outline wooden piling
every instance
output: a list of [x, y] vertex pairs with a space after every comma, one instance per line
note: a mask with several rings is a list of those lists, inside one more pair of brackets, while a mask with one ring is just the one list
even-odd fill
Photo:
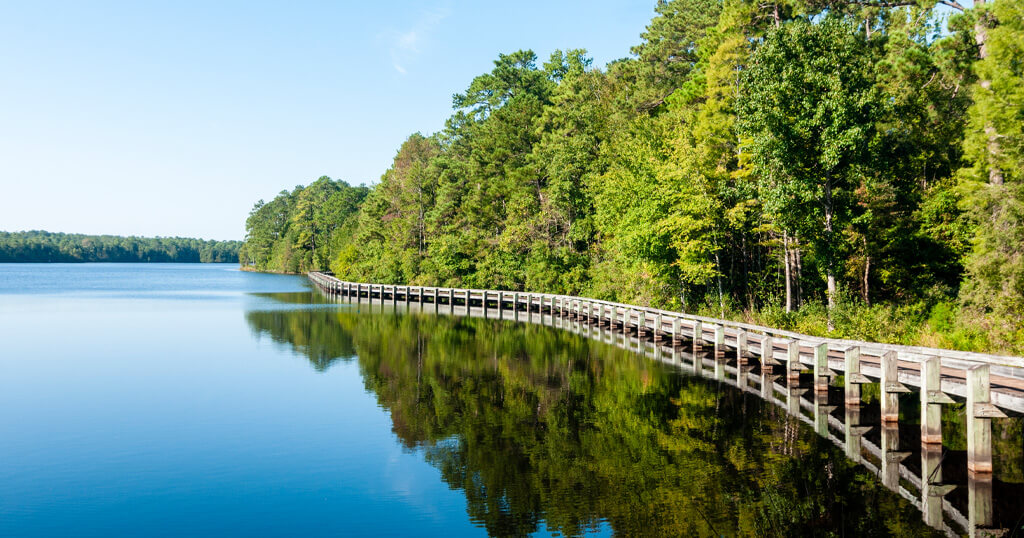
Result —
[[802, 368], [799, 358], [799, 347], [800, 345], [798, 340], [789, 340], [787, 343], [787, 362], [786, 366], [787, 384], [799, 385], [800, 375]]
[[898, 354], [894, 351], [889, 351], [884, 353], [881, 359], [881, 379], [880, 383], [881, 395], [881, 421], [887, 423], [896, 423], [899, 418], [899, 393], [910, 391], [898, 381]]
[[844, 402], [847, 407], [852, 406], [859, 406], [861, 403], [861, 384], [870, 383], [870, 380], [860, 372], [860, 360], [861, 350], [859, 346], [853, 346], [848, 348], [844, 352], [844, 389], [845, 395]]
[[762, 370], [766, 369], [770, 371], [772, 366], [779, 364], [777, 360], [774, 357], [774, 341], [772, 337], [766, 334], [761, 341], [761, 356], [760, 358]]
[[921, 386], [920, 390], [921, 406], [921, 440], [923, 445], [942, 445], [942, 435], [941, 418], [942, 410], [941, 403], [953, 403], [952, 399], [941, 391], [941, 359], [934, 355], [923, 360], [921, 364]]
[[966, 409], [968, 470], [974, 474], [992, 473], [991, 430], [991, 418], [1007, 416], [990, 403], [990, 385], [989, 364], [971, 366], [967, 370], [967, 402]]
[[815, 347], [814, 364], [814, 388], [815, 392], [823, 392], [827, 393], [830, 380], [831, 371], [828, 366], [828, 343], [822, 343]]

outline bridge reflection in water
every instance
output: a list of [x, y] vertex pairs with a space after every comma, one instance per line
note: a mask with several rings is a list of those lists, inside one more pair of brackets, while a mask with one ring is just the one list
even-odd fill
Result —
[[[1024, 408], [1024, 392], [1014, 385], [1015, 372], [1003, 366], [999, 390], [992, 390], [989, 364], [963, 364], [961, 376], [937, 356], [926, 356], [910, 365], [895, 351], [879, 353], [875, 360], [861, 355], [859, 345], [836, 351], [829, 342], [808, 342], [795, 338], [780, 339], [770, 334], [752, 334], [738, 328], [691, 319], [664, 319], [668, 313], [639, 312], [636, 307], [586, 299], [526, 293], [345, 283], [326, 275], [311, 272], [310, 279], [327, 295], [356, 305], [406, 307], [411, 311], [527, 322], [566, 330], [672, 365], [689, 373], [729, 384], [779, 406], [842, 449], [848, 458], [874, 472], [885, 486], [917, 506], [927, 524], [950, 535], [1006, 536], [1012, 529], [995, 527], [991, 419], [1007, 417], [991, 400], [1014, 412]], [[943, 446], [943, 431], [966, 430], [966, 452], [952, 451]], [[919, 409], [919, 425], [911, 424], [915, 408]], [[974, 410], [973, 417], [956, 411], [961, 407]], [[959, 404], [948, 393], [964, 397], [966, 404]], [[1006, 493], [1019, 498], [1020, 487]], [[963, 443], [950, 438], [946, 445]], [[900, 421], [902, 403], [904, 420]]]

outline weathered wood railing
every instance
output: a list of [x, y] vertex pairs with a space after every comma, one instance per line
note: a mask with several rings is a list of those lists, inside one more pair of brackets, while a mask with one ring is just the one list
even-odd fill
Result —
[[[748, 324], [582, 297], [524, 292], [357, 283], [344, 281], [316, 271], [307, 276], [325, 293], [350, 299], [428, 305], [467, 315], [495, 310], [500, 318], [505, 311], [532, 313], [549, 314], [549, 320], [571, 318], [606, 335], [619, 335], [625, 344], [631, 338], [640, 347], [646, 344], [669, 354], [678, 365], [679, 345], [689, 341], [694, 351], [690, 360], [694, 373], [724, 381], [730, 373], [740, 388], [759, 392], [761, 396], [806, 420], [827, 438], [831, 407], [827, 405], [828, 386], [842, 372], [846, 421], [836, 428], [845, 432], [845, 440], [829, 437], [847, 450], [847, 455], [880, 473], [885, 483], [900, 494], [899, 477], [911, 474], [898, 463], [907, 453], [897, 452], [898, 440], [895, 430], [899, 415], [899, 395], [916, 386], [920, 392], [922, 467], [932, 471], [928, 479], [914, 478], [924, 497], [917, 504], [930, 524], [941, 529], [943, 508], [972, 533], [991, 524], [991, 418], [1006, 416], [1001, 409], [1024, 413], [1024, 358], [949, 350], [824, 338]], [[941, 405], [955, 403], [950, 395], [966, 399], [967, 464], [971, 477], [969, 518], [965, 518], [941, 499], [951, 488], [941, 483], [941, 472], [934, 473], [942, 445]], [[879, 382], [882, 436], [881, 446], [872, 451], [880, 457], [881, 470], [860, 458], [862, 435], [867, 427], [859, 425], [860, 385]], [[815, 403], [801, 398], [800, 373], [809, 370]], [[696, 352], [704, 345], [713, 346], [713, 360], [707, 364]], [[800, 405], [813, 406], [814, 422], [800, 414]], [[776, 392], [787, 396], [784, 402], [775, 397]], [[759, 376], [749, 375], [758, 366]], [[775, 382], [785, 376], [785, 385]]]

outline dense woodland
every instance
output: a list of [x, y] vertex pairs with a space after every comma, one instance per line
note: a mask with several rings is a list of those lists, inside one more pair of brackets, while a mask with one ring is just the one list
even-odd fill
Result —
[[1014, 0], [979, 1], [965, 8], [954, 0], [890, 2], [866, 0], [674, 0], [660, 3], [629, 57], [598, 69], [583, 50], [557, 51], [543, 63], [528, 49], [504, 55], [453, 98], [454, 111], [442, 131], [429, 136], [414, 134], [400, 146], [392, 166], [369, 191], [325, 178], [257, 205], [249, 217], [241, 261], [258, 269], [292, 271], [329, 269], [350, 280], [562, 292], [747, 320], [814, 333], [1000, 352], [1024, 353], [1024, 3]]
[[54, 233], [42, 231], [0, 232], [0, 263], [7, 262], [185, 262], [189, 263], [236, 262], [242, 241], [221, 241], [184, 238], [152, 238]]

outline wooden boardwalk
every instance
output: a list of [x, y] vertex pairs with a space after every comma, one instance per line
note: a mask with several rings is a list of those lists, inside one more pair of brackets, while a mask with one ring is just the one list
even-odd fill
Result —
[[[878, 473], [883, 483], [918, 506], [930, 525], [955, 535], [943, 518], [943, 513], [972, 535], [985, 535], [992, 520], [992, 469], [991, 420], [1008, 412], [1024, 413], [1024, 358], [816, 337], [770, 328], [582, 297], [509, 291], [387, 285], [344, 282], [322, 272], [307, 275], [324, 293], [348, 300], [409, 305], [423, 310], [461, 315], [513, 319], [570, 329], [678, 366], [699, 375], [732, 383], [786, 409], [844, 449], [849, 457]], [[942, 498], [954, 488], [941, 482], [942, 448], [941, 406], [957, 402], [966, 400], [967, 423], [968, 517]], [[921, 452], [925, 481], [900, 463], [910, 453], [898, 451], [899, 394], [912, 391], [920, 394]], [[871, 427], [860, 424], [861, 384], [878, 382], [881, 393], [880, 442], [876, 445], [862, 438]], [[842, 384], [843, 420], [830, 415], [839, 406], [829, 405], [829, 388]], [[900, 477], [916, 487], [920, 495], [914, 495], [900, 485]], [[843, 433], [842, 439], [831, 432], [829, 427]]]

